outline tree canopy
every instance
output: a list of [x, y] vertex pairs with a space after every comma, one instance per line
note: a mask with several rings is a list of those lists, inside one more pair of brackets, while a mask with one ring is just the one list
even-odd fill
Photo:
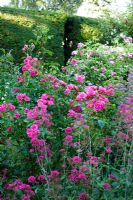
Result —
[[80, 5], [83, 1], [84, 0], [68, 0], [70, 1], [66, 0], [12, 0], [11, 3], [11, 5], [18, 8], [21, 7], [25, 9], [39, 9], [37, 10], [43, 9], [56, 11], [57, 10], [64, 10], [66, 12], [72, 12], [76, 10]]
[[97, 6], [101, 5], [101, 2], [104, 5], [109, 3], [112, 1], [110, 0], [11, 0], [11, 5], [18, 8], [20, 7], [26, 9], [35, 9], [39, 10], [43, 9], [55, 11], [60, 10], [62, 10], [69, 13], [75, 12], [77, 9], [82, 3], [82, 2], [87, 1], [89, 3], [95, 4]]

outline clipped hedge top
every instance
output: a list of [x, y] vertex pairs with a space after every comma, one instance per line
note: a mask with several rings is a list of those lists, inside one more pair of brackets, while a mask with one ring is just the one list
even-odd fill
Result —
[[[48, 37], [52, 35], [53, 37], [47, 41], [46, 45], [46, 49], [47, 49], [53, 52], [52, 61], [57, 62], [62, 65], [67, 62], [70, 56], [72, 51], [75, 49], [78, 42], [85, 42], [89, 40], [95, 43], [98, 42], [105, 44], [107, 42], [111, 45], [114, 38], [119, 34], [126, 31], [130, 36], [130, 29], [127, 24], [124, 25], [110, 18], [105, 20], [106, 19], [99, 19], [89, 18], [77, 16], [69, 16], [65, 13], [61, 12], [55, 12], [43, 10], [43, 11], [28, 10], [11, 8], [5, 7], [0, 7], [0, 48], [4, 48], [9, 51], [9, 50], [13, 49], [13, 54], [17, 61], [21, 62], [20, 58], [23, 56], [21, 48], [22, 49], [23, 45], [27, 43], [31, 39], [35, 40], [36, 38], [34, 31], [39, 29], [39, 31], [44, 31], [46, 27], [48, 29], [47, 36]], [[48, 57], [45, 58], [48, 59]]]
[[46, 26], [48, 29], [48, 36], [53, 35], [52, 41], [48, 44], [46, 44], [46, 48], [53, 51], [54, 52], [53, 59], [53, 60], [58, 62], [63, 65], [64, 59], [64, 50], [62, 44], [64, 40], [64, 24], [66, 20], [66, 14], [62, 13], [45, 11], [32, 11], [20, 9], [14, 9], [10, 8], [0, 7], [0, 48], [4, 48], [8, 50], [13, 49], [13, 53], [15, 56], [18, 55], [17, 59], [20, 59], [22, 53], [21, 50], [24, 44], [30, 40], [31, 39], [35, 39], [35, 36], [33, 31], [38, 28], [38, 26], [42, 28], [42, 31]]

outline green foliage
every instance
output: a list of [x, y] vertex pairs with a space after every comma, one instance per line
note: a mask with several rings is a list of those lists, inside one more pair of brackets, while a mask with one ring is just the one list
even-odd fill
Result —
[[[15, 56], [16, 60], [20, 62], [21, 62], [20, 58], [24, 55], [21, 50], [24, 44], [25, 44], [31, 39], [32, 39], [34, 44], [34, 39], [36, 42], [36, 36], [35, 32], [39, 29], [39, 33], [44, 32], [45, 28], [47, 31], [44, 39], [45, 41], [47, 37], [47, 41], [45, 45], [46, 45], [47, 49], [53, 52], [53, 61], [58, 62], [61, 64], [65, 63], [64, 62], [64, 50], [63, 46], [64, 34], [64, 24], [66, 19], [66, 15], [64, 13], [60, 13], [43, 11], [42, 12], [36, 11], [27, 11], [19, 9], [1, 8], [0, 9], [0, 48], [3, 48], [7, 50], [13, 49], [13, 56]], [[48, 36], [53, 36], [52, 39]], [[45, 61], [49, 58], [44, 58]]]
[[94, 27], [90, 25], [85, 24], [81, 24], [81, 37], [82, 37], [84, 41], [91, 40], [95, 41], [96, 42], [97, 40], [98, 42], [101, 36], [101, 34], [98, 28], [96, 27]]

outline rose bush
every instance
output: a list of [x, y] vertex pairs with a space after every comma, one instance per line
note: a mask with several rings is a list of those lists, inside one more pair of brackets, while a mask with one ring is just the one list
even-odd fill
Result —
[[[20, 199], [24, 200], [33, 199], [73, 200], [84, 199], [94, 199], [99, 200], [106, 199], [110, 200], [121, 199], [132, 199], [132, 191], [133, 187], [132, 180], [132, 152], [133, 144], [132, 135], [133, 131], [132, 127], [133, 113], [133, 97], [130, 91], [132, 67], [131, 66], [131, 58], [133, 55], [131, 51], [133, 48], [131, 41], [127, 43], [125, 37], [126, 44], [122, 47], [104, 47], [98, 46], [91, 49], [81, 43], [78, 44], [78, 49], [73, 52], [67, 67], [62, 67], [62, 72], [57, 77], [45, 70], [42, 62], [36, 57], [31, 56], [28, 50], [22, 66], [22, 74], [14, 75], [14, 80], [10, 80], [10, 85], [2, 94], [0, 109], [1, 134], [0, 139], [1, 163], [0, 185], [1, 199]], [[122, 83], [125, 93], [119, 87]], [[128, 70], [130, 73], [128, 77]]]

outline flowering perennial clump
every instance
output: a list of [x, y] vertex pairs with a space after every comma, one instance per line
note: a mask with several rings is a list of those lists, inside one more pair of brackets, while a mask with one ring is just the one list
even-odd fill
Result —
[[132, 55], [131, 49], [132, 45], [132, 38], [124, 37], [124, 47], [110, 47], [102, 45], [96, 48], [91, 49], [81, 43], [78, 44], [76, 50], [72, 52], [72, 57], [66, 66], [62, 67], [62, 71], [57, 77], [50, 72], [43, 68], [43, 64], [38, 57], [29, 56], [29, 45], [24, 45], [23, 50], [26, 54], [26, 58], [22, 67], [22, 74], [15, 77], [16, 82], [12, 85], [11, 92], [7, 89], [0, 105], [0, 127], [2, 131], [0, 138], [0, 147], [4, 148], [1, 158], [2, 162], [2, 175], [0, 171], [1, 186], [0, 191], [0, 200], [7, 200], [17, 199], [26, 200], [38, 199], [55, 200], [66, 199], [81, 200], [79, 199], [87, 200], [91, 199], [98, 200], [107, 199], [111, 200], [119, 198], [131, 199], [132, 183], [132, 173], [133, 167], [132, 152], [133, 128], [132, 124], [133, 120], [133, 96], [130, 90], [131, 86], [132, 68], [130, 66]]

